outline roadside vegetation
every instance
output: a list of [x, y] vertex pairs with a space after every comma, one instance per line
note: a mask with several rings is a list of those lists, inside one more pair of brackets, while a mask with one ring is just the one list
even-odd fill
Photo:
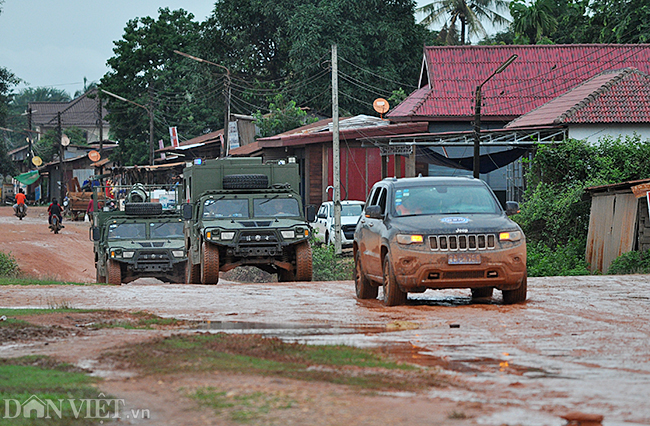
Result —
[[136, 368], [146, 374], [153, 375], [216, 371], [254, 375], [278, 377], [308, 381], [316, 381], [347, 385], [366, 390], [394, 390], [413, 391], [443, 384], [443, 380], [432, 370], [396, 362], [378, 350], [357, 348], [341, 345], [318, 345], [314, 346], [296, 343], [287, 343], [277, 338], [266, 338], [258, 335], [217, 333], [213, 334], [197, 334], [189, 336], [172, 336], [129, 346], [124, 349], [105, 355], [109, 359], [130, 368]]
[[0, 250], [0, 278], [13, 278], [17, 276], [19, 272], [19, 269], [17, 261], [12, 255], [11, 253], [6, 253]]
[[[590, 274], [585, 256], [591, 202], [584, 190], [589, 187], [641, 179], [650, 177], [650, 140], [642, 141], [639, 136], [615, 139], [604, 138], [594, 145], [578, 139], [551, 145], [539, 145], [533, 159], [528, 163], [527, 180], [528, 184], [521, 207], [521, 212], [512, 218], [521, 225], [526, 235], [528, 244], [528, 276], [558, 276]], [[629, 255], [617, 264], [617, 272], [642, 270], [641, 256]]]
[[313, 265], [313, 279], [316, 281], [328, 281], [349, 280], [353, 279], [354, 261], [351, 256], [340, 256], [336, 255], [335, 249], [334, 245], [316, 244], [312, 241]]

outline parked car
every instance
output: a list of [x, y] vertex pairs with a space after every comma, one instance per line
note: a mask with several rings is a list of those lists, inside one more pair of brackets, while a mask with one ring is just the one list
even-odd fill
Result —
[[[346, 200], [341, 202], [341, 241], [343, 247], [351, 247], [353, 242], [355, 228], [363, 212], [364, 202], [355, 200]], [[334, 205], [332, 200], [321, 204], [317, 214], [316, 221], [311, 224], [313, 228], [317, 229], [316, 239], [320, 240], [328, 244], [334, 244], [335, 239], [334, 224]]]
[[[408, 292], [420, 293], [428, 289], [471, 288], [473, 298], [491, 297], [494, 287], [502, 291], [504, 304], [525, 302], [527, 291], [526, 251], [525, 237], [520, 227], [507, 216], [491, 189], [482, 180], [465, 177], [419, 177], [402, 179], [388, 178], [376, 183], [371, 190], [362, 217], [355, 230], [353, 249], [355, 261], [355, 281], [357, 297], [361, 299], [377, 298], [379, 285], [383, 287], [383, 301], [388, 306], [406, 303]], [[507, 202], [507, 214], [518, 212], [517, 202]]]

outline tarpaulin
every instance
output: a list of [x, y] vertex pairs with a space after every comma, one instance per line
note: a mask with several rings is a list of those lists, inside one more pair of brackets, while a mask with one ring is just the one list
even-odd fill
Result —
[[[523, 155], [527, 152], [527, 148], [516, 148], [489, 154], [484, 154], [480, 156], [480, 173], [485, 174], [511, 163]], [[417, 152], [418, 160], [428, 163], [458, 169], [473, 170], [473, 157], [453, 158], [449, 158], [437, 153], [427, 147], [418, 147]]]
[[19, 175], [13, 178], [25, 185], [30, 185], [34, 183], [38, 180], [40, 176], [38, 171], [34, 169], [34, 171], [27, 172]]

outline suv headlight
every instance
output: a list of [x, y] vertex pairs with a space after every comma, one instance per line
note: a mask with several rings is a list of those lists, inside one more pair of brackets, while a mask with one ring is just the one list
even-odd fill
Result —
[[181, 258], [185, 256], [185, 254], [183, 250], [172, 250], [172, 255], [177, 258]]
[[122, 253], [122, 257], [125, 258], [132, 258], [134, 255], [134, 251], [123, 251]]
[[221, 240], [231, 240], [234, 238], [235, 234], [235, 232], [233, 231], [230, 231], [226, 232], [221, 232], [220, 236], [221, 238]]
[[423, 235], [419, 235], [417, 234], [413, 235], [409, 234], [398, 234], [396, 238], [396, 241], [400, 244], [406, 245], [415, 244], [421, 244], [425, 241]]
[[519, 231], [506, 231], [504, 232], [500, 232], [499, 235], [499, 240], [502, 241], [519, 241], [521, 238], [521, 232]]
[[292, 228], [292, 230], [282, 230], [281, 233], [282, 237], [286, 239], [294, 239], [295, 237], [295, 232]]

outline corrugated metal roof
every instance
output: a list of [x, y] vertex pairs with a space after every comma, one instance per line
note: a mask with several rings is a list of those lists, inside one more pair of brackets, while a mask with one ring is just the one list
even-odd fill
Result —
[[474, 112], [474, 95], [476, 87], [513, 54], [519, 57], [501, 73], [494, 76], [482, 89], [482, 116], [486, 119], [516, 118], [548, 102], [602, 71], [633, 67], [650, 74], [650, 44], [633, 45], [546, 45], [425, 47], [424, 55], [428, 81], [387, 115], [392, 120], [420, 120], [425, 117], [429, 120], [442, 119], [455, 117], [466, 120], [472, 119]]
[[606, 71], [577, 86], [568, 92], [509, 123], [506, 128], [561, 124], [625, 123], [650, 123], [650, 76], [633, 68], [626, 68], [621, 70]]
[[[57, 125], [57, 114], [61, 111], [62, 123], [65, 126], [92, 127], [97, 127], [97, 99], [92, 99], [87, 95], [96, 94], [96, 90], [92, 90], [69, 102], [30, 102], [29, 105], [32, 109], [32, 121], [35, 126], [39, 126], [52, 127]], [[102, 118], [108, 113], [104, 107]], [[109, 124], [103, 119], [105, 127]]]

